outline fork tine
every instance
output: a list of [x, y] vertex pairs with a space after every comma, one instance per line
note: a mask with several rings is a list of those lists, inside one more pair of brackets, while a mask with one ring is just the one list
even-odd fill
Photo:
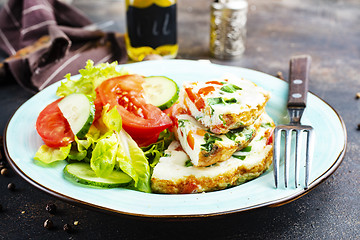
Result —
[[291, 157], [291, 138], [292, 130], [288, 130], [286, 131], [285, 132], [285, 158], [284, 162], [285, 170], [284, 178], [285, 182], [285, 188], [287, 188], [288, 187], [289, 175], [290, 155]]
[[279, 187], [278, 186], [279, 174], [279, 169], [280, 155], [279, 150], [280, 152], [281, 140], [281, 134], [282, 130], [276, 128], [274, 131], [274, 139], [273, 158], [274, 176], [275, 184], [275, 188]]
[[311, 168], [311, 164], [313, 156], [314, 138], [313, 129], [309, 129], [311, 130], [308, 130], [307, 138], [307, 142], [306, 147], [307, 145], [306, 154], [306, 166], [305, 183], [305, 189], [307, 189], [309, 185], [310, 174]]
[[300, 162], [299, 159], [298, 159], [301, 153], [302, 149], [302, 135], [304, 134], [300, 134], [303, 132], [299, 130], [296, 130], [296, 141], [295, 146], [296, 150], [295, 159], [295, 185], [296, 189], [298, 187], [299, 179], [299, 166]]

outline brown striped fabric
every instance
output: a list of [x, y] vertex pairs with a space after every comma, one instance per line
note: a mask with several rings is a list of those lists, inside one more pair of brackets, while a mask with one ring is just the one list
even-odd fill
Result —
[[62, 79], [66, 73], [76, 74], [78, 70], [84, 67], [87, 60], [91, 59], [96, 63], [117, 61], [123, 63], [127, 61], [127, 55], [123, 35], [118, 33], [104, 32], [97, 30], [87, 30], [86, 26], [92, 25], [91, 21], [78, 10], [72, 6], [66, 4], [55, 0], [10, 0], [3, 5], [0, 11], [0, 49], [10, 56], [0, 66], [0, 83], [12, 81], [16, 81], [23, 87], [28, 90], [35, 92], [43, 89], [47, 86]]

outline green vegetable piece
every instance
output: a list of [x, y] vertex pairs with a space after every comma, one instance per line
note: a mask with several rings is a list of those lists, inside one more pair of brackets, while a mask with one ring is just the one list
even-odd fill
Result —
[[193, 164], [190, 159], [185, 162], [185, 166], [188, 167], [193, 166]]
[[226, 102], [224, 103], [230, 104], [237, 103], [237, 100], [234, 98], [230, 98], [232, 99], [227, 99], [223, 100]]
[[223, 104], [225, 103], [222, 97], [218, 97], [216, 98], [208, 98], [207, 100], [209, 105]]
[[67, 157], [69, 153], [71, 148], [71, 144], [68, 145], [68, 146], [57, 148], [48, 147], [47, 145], [43, 145], [39, 148], [34, 157], [35, 160], [42, 162], [46, 164], [49, 164], [53, 162], [58, 161], [65, 160]]
[[83, 138], [89, 130], [89, 129], [92, 124], [94, 120], [95, 112], [95, 106], [92, 100], [85, 95], [81, 93], [75, 93], [67, 96], [58, 103], [58, 106], [64, 116], [68, 122], [73, 133], [79, 138]]
[[225, 99], [221, 97], [216, 97], [218, 98], [208, 98], [207, 101], [211, 109], [212, 109], [211, 114], [213, 114], [214, 110], [212, 107], [212, 105], [222, 104], [226, 105], [224, 104], [230, 104], [237, 103], [237, 100], [234, 98], [229, 99]]
[[263, 123], [262, 122], [261, 127], [265, 128], [268, 128], [272, 127], [272, 123], [268, 122], [269, 123]]
[[157, 142], [150, 145], [146, 147], [141, 148], [149, 162], [151, 168], [154, 168], [157, 164], [162, 156], [165, 156], [164, 152], [175, 138], [174, 134], [166, 129], [162, 132], [160, 134]]
[[189, 120], [185, 119], [179, 119], [178, 122], [178, 127], [184, 127], [185, 126], [185, 122], [189, 122]]
[[61, 82], [61, 84], [57, 90], [56, 94], [61, 97], [69, 95], [73, 93], [82, 93], [89, 96], [93, 99], [95, 99], [96, 95], [95, 89], [104, 81], [110, 78], [127, 74], [129, 72], [123, 69], [119, 71], [117, 69], [118, 64], [116, 61], [111, 63], [101, 63], [95, 66], [93, 61], [88, 60], [84, 69], [79, 70], [80, 78], [73, 79], [70, 74], [65, 75], [66, 81]]
[[97, 176], [95, 172], [91, 168], [88, 163], [79, 162], [81, 163], [73, 163], [66, 165], [63, 171], [66, 178], [71, 179], [79, 183], [96, 187], [110, 188], [119, 187], [129, 184], [132, 180], [132, 178], [126, 174], [120, 171], [113, 171], [106, 177], [101, 177]]
[[245, 160], [246, 156], [238, 155], [231, 155], [234, 157], [241, 160]]
[[204, 137], [205, 143], [206, 144], [201, 144], [202, 149], [208, 152], [211, 152], [213, 148], [213, 143], [214, 145], [215, 141], [222, 141], [222, 139], [213, 135], [209, 134], [210, 133], [205, 133]]
[[228, 93], [233, 93], [238, 90], [242, 90], [243, 89], [235, 85], [231, 84], [227, 84], [223, 86], [223, 88], [222, 86], [220, 90]]
[[244, 131], [244, 127], [239, 127], [241, 128], [233, 129], [229, 130], [229, 132], [225, 133], [225, 136], [230, 139], [230, 140], [235, 141], [238, 136], [240, 136], [240, 134]]
[[145, 78], [145, 82], [143, 86], [145, 93], [145, 97], [148, 103], [158, 107], [162, 110], [169, 109], [178, 99], [179, 95], [179, 88], [177, 84], [172, 79], [162, 76], [151, 76]]
[[248, 146], [240, 150], [240, 152], [250, 152], [252, 148], [252, 146]]
[[123, 130], [119, 134], [119, 138], [121, 142], [118, 149], [116, 161], [118, 162], [120, 169], [130, 176], [131, 176], [134, 181], [134, 187], [140, 191], [147, 192], [151, 192], [150, 181], [150, 167], [148, 162], [145, 156], [143, 151], [138, 146], [134, 140], [130, 136], [130, 135]]
[[107, 104], [104, 108], [104, 112], [102, 116], [102, 119], [107, 128], [111, 130], [116, 132], [120, 132], [122, 128], [122, 119], [120, 114], [115, 107], [108, 111], [106, 110], [110, 107]]
[[93, 169], [97, 176], [102, 177], [107, 177], [113, 171], [115, 164], [115, 159], [118, 146], [118, 144], [117, 139], [115, 134], [113, 134], [109, 136], [101, 139], [102, 140], [97, 141], [97, 143], [92, 153], [92, 156], [90, 160], [90, 165], [91, 169]]
[[220, 113], [219, 118], [223, 123], [223, 126], [226, 126], [226, 122], [223, 118], [223, 114], [221, 114]]
[[86, 140], [82, 140], [78, 139], [75, 135], [75, 143], [72, 143], [72, 146], [69, 154], [68, 157], [71, 160], [76, 160], [80, 161], [84, 159], [88, 156], [88, 151], [89, 147], [93, 145], [93, 140], [90, 138], [84, 139]]

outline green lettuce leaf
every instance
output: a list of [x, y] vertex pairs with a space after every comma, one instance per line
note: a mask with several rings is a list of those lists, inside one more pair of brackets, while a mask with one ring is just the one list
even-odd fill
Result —
[[108, 111], [109, 107], [109, 105], [105, 105], [103, 109], [102, 120], [104, 124], [109, 130], [114, 131], [118, 133], [121, 131], [122, 127], [122, 119], [120, 114], [115, 107]]
[[148, 162], [145, 156], [143, 151], [139, 148], [137, 144], [130, 136], [130, 135], [123, 130], [119, 134], [119, 138], [120, 142], [119, 147], [117, 152], [117, 156], [116, 160], [121, 170], [133, 178], [134, 182], [134, 187], [140, 191], [147, 192], [151, 192], [150, 181], [150, 167]]
[[62, 160], [66, 159], [69, 154], [71, 148], [71, 144], [69, 144], [69, 145], [65, 147], [55, 148], [49, 147], [46, 145], [42, 145], [38, 150], [35, 155], [34, 159], [42, 162], [46, 164], [49, 164], [53, 162]]
[[90, 167], [93, 169], [97, 176], [102, 177], [107, 177], [113, 171], [115, 164], [115, 159], [117, 151], [118, 145], [116, 134], [112, 134], [109, 136], [107, 136], [98, 140], [94, 149], [92, 152], [92, 156], [90, 160]]
[[166, 129], [162, 132], [160, 134], [158, 140], [154, 143], [146, 147], [141, 148], [150, 163], [151, 168], [154, 168], [159, 161], [159, 160], [164, 154], [164, 152], [175, 138], [173, 133]]
[[72, 145], [72, 147], [68, 156], [69, 159], [72, 160], [76, 160], [80, 161], [86, 159], [84, 158], [88, 156], [88, 148], [89, 150], [90, 146], [93, 146], [94, 140], [91, 138], [87, 138], [83, 140], [79, 139], [75, 136], [75, 141]]
[[71, 79], [71, 74], [67, 74], [65, 77], [67, 80], [61, 83], [57, 90], [56, 94], [61, 97], [66, 96], [73, 93], [82, 93], [87, 95], [93, 99], [96, 97], [95, 88], [101, 84], [104, 81], [110, 78], [122, 75], [129, 74], [126, 70], [122, 69], [119, 71], [116, 70], [118, 64], [116, 61], [112, 63], [101, 63], [95, 66], [93, 60], [88, 60], [84, 69], [79, 70], [80, 75], [81, 75], [79, 79]]

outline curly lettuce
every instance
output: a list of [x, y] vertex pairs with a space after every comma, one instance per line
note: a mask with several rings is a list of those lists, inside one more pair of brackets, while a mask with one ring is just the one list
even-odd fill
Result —
[[82, 93], [88, 96], [95, 100], [96, 94], [95, 89], [104, 81], [110, 78], [127, 74], [129, 73], [123, 67], [120, 71], [117, 70], [118, 63], [116, 61], [111, 63], [101, 63], [94, 66], [94, 62], [92, 60], [88, 60], [84, 69], [79, 70], [80, 78], [72, 78], [71, 74], [65, 75], [66, 81], [61, 82], [61, 84], [58, 88], [56, 94], [57, 96], [62, 97], [69, 95], [73, 93]]

